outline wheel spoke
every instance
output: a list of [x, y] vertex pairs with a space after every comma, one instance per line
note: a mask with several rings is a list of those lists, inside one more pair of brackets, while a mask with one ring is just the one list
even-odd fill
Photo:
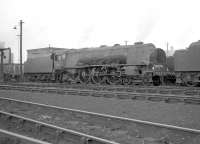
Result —
[[86, 69], [87, 70], [81, 70], [79, 74], [79, 78], [82, 84], [83, 83], [88, 83], [90, 80], [90, 71]]

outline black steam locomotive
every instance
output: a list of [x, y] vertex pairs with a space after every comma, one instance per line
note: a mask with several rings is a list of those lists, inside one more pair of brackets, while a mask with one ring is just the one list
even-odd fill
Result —
[[160, 85], [162, 81], [161, 75], [158, 73], [166, 71], [166, 57], [165, 52], [161, 49], [156, 47], [152, 44], [145, 44], [141, 42], [138, 42], [133, 45], [123, 45], [116, 44], [113, 46], [103, 46], [95, 48], [71, 49], [45, 48], [46, 49], [28, 50], [28, 58], [24, 65], [24, 72], [26, 79], [33, 81], [49, 81], [53, 80], [62, 82], [79, 83], [87, 83], [100, 84], [104, 83], [111, 84], [123, 84], [144, 83], [142, 84], [152, 83], [155, 85]]

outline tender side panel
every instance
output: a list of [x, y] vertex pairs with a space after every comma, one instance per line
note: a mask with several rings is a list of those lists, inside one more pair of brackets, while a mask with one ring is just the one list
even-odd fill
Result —
[[24, 64], [24, 72], [27, 73], [47, 73], [52, 72], [52, 59], [51, 61], [50, 56], [46, 56], [42, 57], [38, 57], [33, 59], [28, 59]]
[[[28, 53], [27, 60], [24, 64], [24, 72], [27, 73], [48, 73], [52, 72], [52, 66], [53, 60], [51, 58], [52, 53], [58, 54], [63, 53], [67, 50], [66, 49], [60, 48], [50, 48], [46, 47], [48, 48], [43, 48], [28, 50], [27, 53]], [[56, 59], [54, 62], [55, 69], [58, 64]]]
[[175, 52], [174, 57], [175, 67], [175, 71], [200, 71], [200, 47], [192, 47], [186, 50], [180, 50]]

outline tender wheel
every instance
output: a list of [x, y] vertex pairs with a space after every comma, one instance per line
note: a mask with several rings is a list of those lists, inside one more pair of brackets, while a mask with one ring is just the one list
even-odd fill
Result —
[[167, 85], [175, 85], [176, 83], [176, 79], [175, 75], [168, 75], [164, 76], [164, 83]]
[[158, 86], [161, 85], [161, 81], [160, 76], [153, 76], [152, 81], [153, 79], [153, 84], [154, 86]]
[[132, 79], [128, 77], [124, 77], [122, 80], [122, 84], [125, 85], [131, 85], [132, 83]]

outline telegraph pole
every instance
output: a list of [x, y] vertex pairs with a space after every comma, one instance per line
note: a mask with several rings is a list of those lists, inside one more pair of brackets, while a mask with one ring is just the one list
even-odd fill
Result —
[[50, 47], [50, 43], [49, 46], [49, 50], [51, 54], [50, 56], [52, 60], [52, 75], [54, 73], [55, 61], [55, 54], [53, 50], [53, 47]]
[[20, 36], [19, 34], [20, 38], [20, 80], [22, 81], [23, 80], [23, 76], [22, 63], [22, 26], [24, 22], [21, 20], [20, 21]]
[[1, 82], [4, 82], [4, 65], [3, 62], [4, 64], [3, 60], [4, 56], [4, 51], [3, 53], [4, 49], [1, 49], [1, 76], [0, 76], [1, 78]]
[[168, 57], [168, 51], [169, 53], [168, 46], [169, 48], [169, 43], [167, 41], [167, 50], [166, 54]]
[[125, 46], [127, 46], [128, 41], [126, 40], [127, 41], [123, 41], [125, 42]]

